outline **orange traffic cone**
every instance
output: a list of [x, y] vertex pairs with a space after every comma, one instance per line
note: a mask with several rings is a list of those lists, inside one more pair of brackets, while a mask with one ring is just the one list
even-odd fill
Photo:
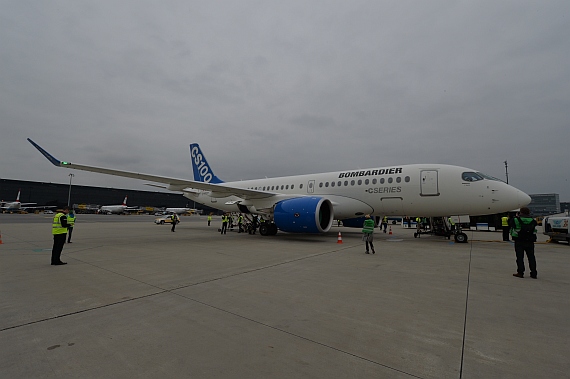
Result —
[[392, 233], [392, 229], [390, 225], [389, 231], [389, 235], [390, 235], [394, 234]]
[[340, 230], [338, 234], [337, 244], [341, 244], [343, 243], [342, 238]]

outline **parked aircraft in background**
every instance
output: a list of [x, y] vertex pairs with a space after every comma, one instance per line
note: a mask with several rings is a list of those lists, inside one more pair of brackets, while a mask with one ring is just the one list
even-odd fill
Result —
[[128, 207], [126, 203], [127, 203], [127, 197], [129, 196], [125, 196], [123, 203], [120, 205], [111, 205], [101, 206], [98, 213], [111, 214], [120, 214], [133, 210], [137, 210], [140, 208], [136, 207]]
[[38, 203], [21, 203], [19, 199], [20, 199], [20, 195], [21, 191], [19, 189], [16, 200], [11, 202], [5, 202], [4, 200], [0, 201], [0, 209], [6, 212], [10, 212], [23, 210], [34, 209], [39, 209], [56, 208], [56, 206], [33, 206]]
[[182, 208], [166, 208], [164, 212], [167, 213], [171, 213], [182, 214], [186, 213], [190, 214], [195, 213], [201, 213], [202, 211], [197, 209], [184, 207]]
[[311, 233], [327, 232], [331, 228], [334, 218], [347, 223], [368, 214], [372, 216], [409, 215], [426, 217], [460, 215], [484, 215], [509, 211], [527, 205], [531, 200], [527, 194], [497, 179], [468, 168], [438, 164], [417, 164], [338, 171], [334, 172], [230, 182], [224, 182], [214, 174], [198, 144], [190, 144], [190, 152], [195, 180], [180, 179], [77, 164], [59, 160], [28, 138], [29, 142], [34, 146], [55, 166], [139, 179], [164, 184], [168, 190], [182, 192], [185, 197], [193, 201], [226, 211], [258, 214], [266, 220], [260, 227], [260, 235], [275, 235], [277, 231]]

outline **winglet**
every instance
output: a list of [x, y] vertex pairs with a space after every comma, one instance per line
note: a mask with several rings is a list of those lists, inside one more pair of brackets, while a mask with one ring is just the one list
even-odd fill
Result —
[[69, 162], [63, 162], [57, 159], [29, 138], [26, 139], [37, 149], [54, 165], [59, 167], [64, 166], [69, 164]]

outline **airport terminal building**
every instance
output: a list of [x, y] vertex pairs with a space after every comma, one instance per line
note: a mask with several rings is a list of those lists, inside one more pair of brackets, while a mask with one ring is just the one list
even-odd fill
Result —
[[561, 212], [561, 207], [559, 199], [559, 194], [554, 193], [550, 194], [530, 194], [531, 202], [527, 207], [531, 210], [531, 214], [535, 216], [542, 216], [554, 214], [557, 214]]
[[0, 179], [0, 198], [4, 201], [15, 201], [19, 190], [20, 192], [20, 202], [25, 203], [33, 202], [40, 206], [44, 205], [61, 207], [68, 204], [68, 196], [71, 204], [108, 205], [121, 204], [124, 198], [128, 196], [128, 205], [132, 206], [162, 208], [167, 207], [186, 207], [202, 209], [206, 212], [213, 209], [192, 202], [179, 193], [167, 193], [155, 191], [144, 191], [114, 188], [110, 188], [75, 185], [71, 185], [71, 194], [69, 184], [65, 184], [4, 179]]

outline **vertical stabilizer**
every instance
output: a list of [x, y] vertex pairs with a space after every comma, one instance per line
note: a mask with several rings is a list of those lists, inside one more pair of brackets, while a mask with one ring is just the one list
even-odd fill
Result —
[[129, 196], [125, 196], [124, 200], [122, 205], [125, 206], [127, 206], [127, 197]]
[[194, 143], [190, 145], [190, 154], [193, 168], [194, 178], [195, 181], [210, 183], [215, 184], [224, 182], [216, 176], [214, 174], [212, 170], [200, 148], [198, 144]]

